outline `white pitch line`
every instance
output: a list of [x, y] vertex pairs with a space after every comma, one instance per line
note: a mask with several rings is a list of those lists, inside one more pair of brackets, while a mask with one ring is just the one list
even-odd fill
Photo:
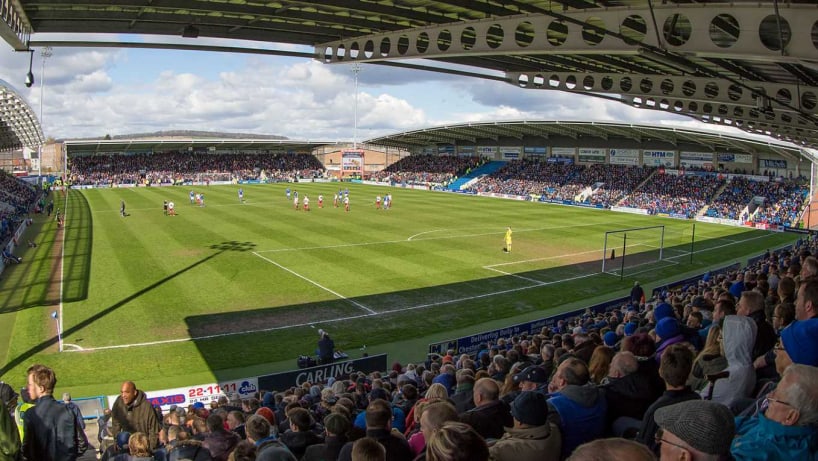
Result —
[[[370, 242], [350, 243], [333, 245], [289, 248], [284, 248], [265, 250], [256, 250], [257, 254], [295, 251], [318, 250], [365, 246], [402, 243], [409, 241], [418, 242], [475, 237], [491, 235], [502, 235], [506, 231], [493, 232], [483, 233], [461, 234], [411, 240], [405, 239]], [[582, 227], [597, 226], [600, 224], [586, 224], [584, 225], [578, 225], [556, 226], [520, 230], [514, 232], [530, 232], [546, 230], [567, 229]]]
[[554, 256], [524, 260], [502, 263], [495, 264], [491, 265], [483, 266], [484, 269], [491, 269], [495, 267], [525, 263], [564, 258], [568, 257], [577, 256], [590, 253], [596, 253], [600, 250], [590, 250], [582, 252]]
[[317, 282], [298, 273], [270, 259], [255, 252], [251, 252], [256, 256], [266, 261], [291, 274], [296, 276], [309, 283], [337, 297], [354, 305], [359, 308], [364, 310], [372, 314], [376, 314], [376, 312], [368, 307], [358, 302], [348, 298], [333, 290], [322, 285]]
[[526, 277], [516, 274], [485, 266], [484, 269], [485, 269], [497, 272], [507, 276], [509, 276], [521, 279], [542, 285], [542, 282], [537, 280]]
[[[507, 294], [575, 280], [597, 276], [599, 272], [548, 282], [538, 282], [534, 285], [509, 289], [483, 294], [412, 306], [370, 313], [324, 320], [317, 322], [310, 322], [253, 330], [248, 330], [193, 337], [162, 340], [147, 342], [83, 348], [82, 351], [89, 352], [136, 347], [140, 347], [167, 344], [214, 339], [231, 336], [276, 331], [301, 327], [312, 326], [316, 323], [333, 323], [364, 318], [427, 308]], [[771, 234], [726, 244], [719, 247], [726, 246], [766, 237]], [[711, 248], [698, 250], [694, 253], [705, 252], [718, 247]], [[80, 352], [77, 350], [67, 350], [63, 352]], [[601, 275], [616, 275], [606, 272]], [[268, 259], [254, 252], [258, 256], [266, 260]], [[286, 271], [290, 270], [282, 267]]]

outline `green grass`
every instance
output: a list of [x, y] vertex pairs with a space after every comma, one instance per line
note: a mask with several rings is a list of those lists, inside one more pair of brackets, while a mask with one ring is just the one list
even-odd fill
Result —
[[[392, 211], [374, 210], [374, 197], [388, 189], [350, 184], [352, 212], [331, 206], [338, 184], [244, 185], [246, 204], [237, 203], [237, 186], [206, 187], [206, 208], [189, 205], [187, 188], [115, 189], [72, 191], [69, 195], [64, 257], [62, 317], [66, 352], [57, 352], [56, 323], [49, 314], [59, 308], [59, 292], [48, 280], [59, 281], [54, 221], [39, 217], [33, 230], [40, 245], [23, 253], [24, 264], [11, 267], [0, 283], [3, 301], [0, 307], [0, 345], [7, 351], [0, 378], [22, 386], [26, 367], [38, 362], [56, 368], [61, 387], [82, 395], [114, 393], [123, 379], [135, 380], [145, 389], [172, 387], [256, 375], [294, 367], [294, 357], [314, 351], [318, 327], [332, 332], [337, 347], [354, 353], [365, 343], [370, 353], [388, 351], [390, 360], [421, 360], [426, 342], [549, 315], [624, 294], [637, 278], [646, 286], [751, 256], [793, 240], [794, 236], [697, 223], [694, 263], [684, 254], [689, 248], [693, 222], [541, 204], [389, 188], [395, 200]], [[665, 255], [676, 259], [628, 268], [624, 279], [599, 272], [605, 230], [665, 224]], [[655, 244], [656, 234], [630, 234], [635, 263], [653, 260], [648, 244]], [[295, 188], [310, 196], [313, 212], [294, 211], [283, 190]], [[514, 253], [505, 254], [501, 251], [506, 225], [514, 229]], [[169, 218], [162, 213], [162, 200], [174, 200], [179, 216]], [[129, 217], [119, 217], [119, 200], [126, 200]], [[325, 209], [317, 209], [318, 193], [325, 194]]]

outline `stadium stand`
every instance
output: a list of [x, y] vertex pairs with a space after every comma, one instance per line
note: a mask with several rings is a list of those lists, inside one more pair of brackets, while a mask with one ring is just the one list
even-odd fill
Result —
[[0, 242], [3, 242], [0, 246], [4, 248], [8, 242], [17, 225], [25, 219], [30, 210], [36, 205], [39, 196], [37, 188], [22, 181], [14, 177], [3, 171], [0, 171]]
[[441, 155], [411, 155], [402, 159], [383, 170], [371, 176], [372, 180], [403, 184], [434, 185], [440, 185], [445, 186], [462, 175], [481, 165], [484, 161], [475, 157], [464, 157]]
[[125, 155], [121, 154], [109, 155], [79, 156], [70, 158], [70, 167], [73, 185], [88, 185], [135, 184], [146, 181], [155, 184], [169, 184], [199, 181], [204, 177], [212, 181], [228, 181], [234, 179], [260, 179], [264, 176], [271, 181], [286, 181], [295, 178], [308, 178], [324, 176], [325, 170], [323, 166], [313, 155], [291, 154], [220, 154], [177, 152], [164, 152], [164, 153]]

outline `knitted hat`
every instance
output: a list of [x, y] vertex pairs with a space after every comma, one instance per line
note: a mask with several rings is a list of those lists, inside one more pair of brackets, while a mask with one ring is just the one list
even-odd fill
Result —
[[619, 338], [618, 337], [616, 333], [612, 331], [607, 331], [609, 332], [606, 332], [603, 339], [606, 346], [612, 347], [615, 346]]
[[818, 366], [818, 319], [814, 318], [805, 320], [796, 321], [780, 332], [783, 345], [786, 351], [793, 363], [801, 364], [815, 367]]
[[324, 425], [328, 432], [333, 434], [338, 435], [346, 434], [350, 428], [351, 425], [349, 420], [341, 414], [335, 413], [329, 413], [324, 419]]
[[638, 328], [638, 324], [634, 322], [630, 322], [626, 324], [624, 328], [624, 332], [625, 336], [630, 336], [634, 334]]
[[662, 302], [655, 307], [654, 312], [654, 322], [659, 323], [663, 319], [667, 317], [675, 318], [675, 314], [671, 305], [665, 302]]
[[205, 408], [204, 403], [200, 402], [195, 402], [194, 404], [193, 402], [192, 408], [196, 410]]
[[655, 412], [654, 419], [658, 426], [664, 430], [673, 434], [695, 449], [707, 454], [718, 455], [729, 453], [731, 443], [735, 433], [735, 424], [733, 416], [729, 409], [723, 405], [712, 401], [692, 400], [660, 408]]
[[513, 417], [521, 423], [533, 426], [543, 426], [547, 421], [548, 408], [545, 396], [541, 392], [525, 391], [519, 394], [512, 403], [511, 408], [511, 413]]
[[656, 334], [663, 340], [671, 338], [680, 334], [680, 330], [679, 325], [676, 319], [672, 317], [668, 317], [661, 319], [655, 328]]
[[546, 374], [544, 369], [537, 366], [529, 366], [523, 370], [519, 373], [513, 376], [513, 382], [520, 383], [524, 381], [529, 381], [535, 383], [540, 384], [548, 382], [548, 377]]
[[276, 426], [276, 420], [275, 415], [272, 410], [266, 407], [260, 407], [254, 414], [264, 417], [271, 425]]

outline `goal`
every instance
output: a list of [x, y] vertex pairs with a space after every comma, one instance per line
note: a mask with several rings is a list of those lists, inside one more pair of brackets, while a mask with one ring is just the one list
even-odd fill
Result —
[[630, 269], [664, 260], [665, 230], [665, 225], [652, 226], [606, 231], [604, 241], [602, 263], [602, 272], [623, 276]]

